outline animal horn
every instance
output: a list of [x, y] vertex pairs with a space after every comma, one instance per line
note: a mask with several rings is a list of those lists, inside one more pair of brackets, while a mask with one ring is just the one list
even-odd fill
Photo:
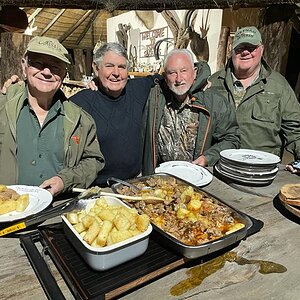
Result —
[[189, 27], [190, 25], [190, 21], [191, 17], [193, 14], [195, 10], [188, 10], [186, 13], [184, 20], [184, 27], [185, 29]]
[[154, 55], [156, 60], [159, 60], [160, 56], [159, 58], [159, 49], [161, 45], [163, 42], [172, 43], [172, 39], [170, 38], [164, 38], [162, 39], [157, 41], [154, 46]]
[[177, 41], [179, 33], [179, 26], [174, 16], [170, 11], [166, 10], [165, 10], [161, 12], [162, 17], [163, 16], [167, 23], [173, 35], [174, 41]]

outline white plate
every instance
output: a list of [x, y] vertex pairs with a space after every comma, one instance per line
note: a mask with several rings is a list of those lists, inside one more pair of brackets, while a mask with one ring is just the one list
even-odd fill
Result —
[[261, 165], [272, 164], [276, 164], [280, 162], [281, 161], [280, 157], [277, 156], [273, 154], [266, 152], [248, 149], [228, 149], [220, 152], [220, 156], [225, 158], [226, 159], [237, 162], [246, 164]]
[[155, 173], [165, 173], [176, 176], [179, 178], [184, 180], [194, 185], [199, 186], [204, 186], [208, 184], [212, 181], [213, 177], [213, 176], [206, 168], [184, 161], [171, 161], [160, 164], [160, 166], [155, 169]]
[[254, 179], [250, 178], [248, 179], [235, 176], [224, 171], [217, 165], [215, 165], [215, 170], [220, 174], [234, 181], [242, 183], [248, 185], [267, 185], [271, 183], [274, 180], [276, 176], [271, 177], [273, 178], [263, 179]]
[[245, 170], [242, 170], [231, 165], [225, 164], [221, 161], [219, 161], [218, 164], [223, 170], [227, 171], [232, 174], [236, 175], [247, 176], [252, 176], [261, 177], [266, 176], [270, 177], [272, 175], [278, 174], [277, 173], [279, 169], [278, 167], [273, 168], [271, 171], [264, 171], [260, 172], [258, 169], [249, 171]]
[[217, 171], [222, 173], [224, 175], [228, 177], [240, 180], [249, 181], [249, 182], [254, 181], [266, 181], [275, 179], [276, 175], [276, 173], [274, 174], [268, 175], [268, 177], [266, 178], [261, 177], [255, 178], [246, 174], [245, 175], [241, 174], [234, 174], [224, 169], [221, 165], [217, 164], [216, 167]]
[[29, 204], [27, 208], [26, 208], [24, 212], [18, 212], [14, 211], [6, 214], [0, 215], [0, 222], [9, 222], [25, 218], [26, 217], [37, 213], [43, 210], [48, 207], [51, 203], [53, 198], [51, 193], [44, 189], [35, 186], [17, 185], [7, 186], [20, 194], [29, 194]]

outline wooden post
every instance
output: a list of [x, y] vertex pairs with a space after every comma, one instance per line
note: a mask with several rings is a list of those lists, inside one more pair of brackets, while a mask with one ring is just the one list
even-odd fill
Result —
[[215, 71], [218, 71], [224, 68], [227, 59], [226, 54], [228, 37], [230, 34], [230, 28], [228, 27], [222, 26], [221, 30], [220, 35], [217, 52], [217, 70]]
[[74, 80], [81, 81], [84, 74], [85, 76], [86, 74], [86, 70], [84, 54], [82, 49], [74, 49], [74, 63], [75, 67], [74, 74]]
[[93, 49], [91, 49], [87, 48], [86, 51], [85, 66], [86, 64], [86, 75], [91, 76], [92, 74], [92, 59], [93, 61], [92, 53]]
[[5, 81], [13, 75], [15, 74], [22, 78], [23, 78], [22, 74], [21, 61], [25, 51], [28, 43], [31, 38], [31, 36], [26, 35], [19, 33], [6, 32], [1, 34], [1, 52], [0, 75], [0, 86], [2, 86]]
[[227, 42], [226, 57], [226, 62], [232, 55], [232, 50], [233, 36], [229, 35], [228, 38]]

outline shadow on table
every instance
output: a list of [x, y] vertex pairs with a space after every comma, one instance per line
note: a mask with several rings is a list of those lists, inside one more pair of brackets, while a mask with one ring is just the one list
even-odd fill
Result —
[[281, 202], [278, 195], [273, 199], [273, 204], [276, 209], [285, 217], [291, 221], [296, 223], [299, 224], [300, 224], [300, 218], [295, 215], [292, 213], [286, 208], [284, 206]]

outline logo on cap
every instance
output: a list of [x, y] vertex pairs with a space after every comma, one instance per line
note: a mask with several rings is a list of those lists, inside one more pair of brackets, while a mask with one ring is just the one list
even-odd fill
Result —
[[249, 27], [246, 27], [239, 29], [236, 33], [234, 37], [233, 44], [233, 49], [235, 48], [239, 45], [243, 43], [246, 43], [251, 44], [256, 46], [260, 44], [262, 42], [261, 35], [257, 28], [253, 26]]

